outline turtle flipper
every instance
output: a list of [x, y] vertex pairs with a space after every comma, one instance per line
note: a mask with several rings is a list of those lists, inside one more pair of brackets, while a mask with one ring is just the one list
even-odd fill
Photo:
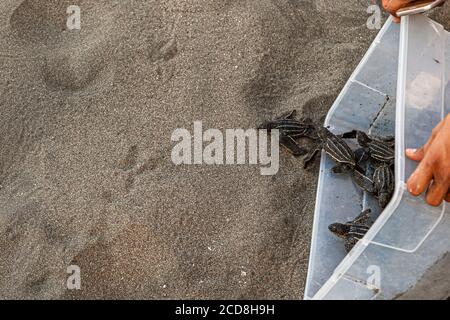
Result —
[[345, 239], [345, 244], [344, 242], [346, 252], [350, 252], [351, 250], [356, 244], [359, 240], [353, 237], [349, 236]]
[[284, 135], [280, 135], [280, 144], [284, 146], [291, 153], [296, 157], [301, 156], [307, 153], [307, 150], [299, 146], [293, 138], [289, 136]]
[[352, 178], [355, 183], [363, 190], [368, 192], [372, 194], [374, 193], [374, 184], [372, 180], [357, 170], [352, 170], [351, 175]]
[[345, 132], [339, 136], [345, 139], [357, 139], [358, 143], [362, 146], [364, 146], [371, 141], [370, 137], [364, 132], [359, 130], [351, 130], [353, 131]]
[[303, 167], [306, 168], [309, 163], [310, 162], [312, 161], [317, 152], [321, 150], [321, 148], [315, 148], [308, 152], [304, 158], [303, 159]]
[[354, 151], [356, 162], [357, 164], [362, 163], [368, 160], [369, 159], [369, 155], [366, 151], [365, 148], [359, 148]]
[[355, 139], [357, 135], [358, 130], [351, 130], [353, 131], [346, 132], [340, 135], [339, 136], [344, 139]]
[[366, 209], [357, 216], [351, 223], [356, 224], [366, 224], [370, 217], [371, 209]]
[[285, 120], [289, 120], [293, 118], [296, 112], [296, 111], [294, 108], [293, 110], [286, 112], [275, 118], [275, 120], [267, 120], [257, 125], [257, 129], [266, 129], [270, 130], [278, 121]]
[[294, 108], [293, 110], [286, 112], [277, 117], [276, 120], [291, 119], [295, 116], [296, 112], [296, 111]]

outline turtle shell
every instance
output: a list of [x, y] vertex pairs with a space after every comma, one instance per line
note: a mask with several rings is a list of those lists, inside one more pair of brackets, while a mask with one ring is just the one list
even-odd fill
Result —
[[373, 179], [375, 190], [375, 192], [382, 193], [380, 192], [392, 193], [394, 190], [395, 183], [394, 176], [393, 172], [388, 164], [382, 164], [376, 168], [374, 172]]
[[337, 163], [342, 164], [347, 164], [351, 166], [356, 166], [356, 162], [354, 153], [344, 140], [338, 137], [331, 133], [330, 133], [324, 141], [323, 148], [327, 154], [333, 158]]
[[375, 140], [372, 140], [369, 144], [368, 142], [368, 147], [370, 152], [370, 156], [375, 160], [382, 162], [391, 162], [395, 160], [395, 149], [384, 142]]

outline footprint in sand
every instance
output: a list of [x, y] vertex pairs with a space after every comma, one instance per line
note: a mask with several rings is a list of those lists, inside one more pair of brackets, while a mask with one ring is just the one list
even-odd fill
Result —
[[[10, 18], [10, 25], [11, 31], [17, 42], [26, 52], [38, 57], [41, 64], [41, 74], [46, 85], [51, 90], [87, 91], [91, 92], [102, 91], [111, 84], [114, 73], [114, 66], [109, 62], [115, 47], [114, 36], [114, 22], [117, 11], [117, 1], [105, 0], [25, 0], [14, 10]], [[67, 30], [66, 24], [68, 16], [67, 11], [68, 5], [79, 5], [81, 9], [81, 30]]]
[[137, 144], [130, 147], [126, 156], [119, 164], [118, 168], [121, 172], [126, 173], [125, 188], [126, 193], [130, 192], [134, 185], [136, 178], [145, 172], [149, 170], [154, 170], [157, 166], [155, 159], [147, 159], [142, 162], [138, 162], [139, 154]]

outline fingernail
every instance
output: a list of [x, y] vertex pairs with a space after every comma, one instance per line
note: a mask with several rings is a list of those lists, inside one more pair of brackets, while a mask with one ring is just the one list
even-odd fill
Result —
[[416, 192], [417, 189], [418, 191], [419, 184], [415, 183], [412, 183], [408, 185], [408, 191], [413, 194], [417, 193]]
[[[412, 183], [408, 183], [407, 186], [408, 191], [411, 193], [413, 192], [413, 190]], [[411, 175], [410, 180], [412, 177]]]
[[413, 148], [410, 148], [406, 149], [406, 152], [411, 153], [416, 153], [417, 151], [418, 150]]

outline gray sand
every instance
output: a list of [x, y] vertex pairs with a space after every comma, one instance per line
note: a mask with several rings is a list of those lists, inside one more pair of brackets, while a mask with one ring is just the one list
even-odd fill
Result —
[[[282, 151], [280, 172], [274, 177], [263, 177], [256, 166], [174, 166], [170, 159], [172, 130], [183, 127], [192, 130], [193, 120], [202, 120], [206, 128], [249, 128], [265, 119], [295, 107], [301, 115], [322, 121], [330, 106], [378, 31], [366, 28], [368, 1], [300, 0], [197, 1], [77, 0], [1, 0], [0, 8], [0, 298], [216, 298], [297, 299], [302, 297], [306, 275], [313, 215], [318, 163], [304, 171], [299, 160]], [[64, 30], [67, 4], [80, 4], [82, 11], [82, 28], [80, 32]], [[82, 278], [82, 291], [68, 291], [65, 286], [67, 265], [80, 265]]]

